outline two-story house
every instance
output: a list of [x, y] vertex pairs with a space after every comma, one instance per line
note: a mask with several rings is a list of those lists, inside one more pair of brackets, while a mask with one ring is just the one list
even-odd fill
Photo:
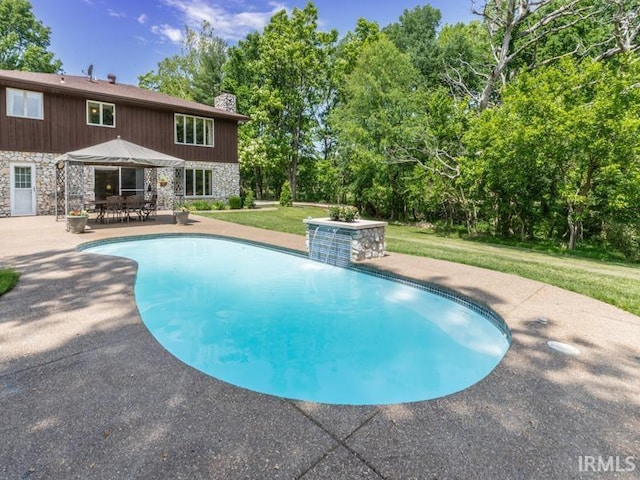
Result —
[[[239, 193], [239, 169], [237, 149], [238, 124], [249, 119], [235, 112], [235, 97], [225, 94], [217, 98], [214, 107], [119, 83], [114, 75], [109, 75], [107, 80], [78, 76], [0, 70], [0, 216], [56, 214], [56, 174], [56, 159], [62, 154], [103, 143], [119, 137], [133, 143], [186, 161], [178, 192], [172, 181], [175, 172], [172, 168], [158, 169], [154, 176], [159, 204], [169, 206], [176, 193], [187, 199], [203, 198], [223, 200]], [[103, 165], [85, 166], [84, 182], [88, 199], [112, 195], [140, 193], [148, 188], [141, 167]]]

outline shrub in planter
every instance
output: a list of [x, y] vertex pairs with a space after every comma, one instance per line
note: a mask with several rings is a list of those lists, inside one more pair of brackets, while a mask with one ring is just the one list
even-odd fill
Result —
[[67, 216], [67, 223], [68, 231], [72, 233], [83, 233], [85, 229], [88, 219], [88, 212], [83, 209], [78, 209], [76, 208], [69, 212]]
[[352, 222], [359, 218], [359, 212], [357, 208], [352, 206], [329, 206], [329, 215], [330, 219], [335, 221]]
[[342, 220], [346, 222], [352, 222], [358, 219], [359, 217], [359, 213], [357, 207], [348, 206], [347, 207], [343, 207], [341, 215], [341, 220]]
[[342, 208], [342, 207], [338, 206], [330, 206], [328, 210], [330, 220], [339, 221]]

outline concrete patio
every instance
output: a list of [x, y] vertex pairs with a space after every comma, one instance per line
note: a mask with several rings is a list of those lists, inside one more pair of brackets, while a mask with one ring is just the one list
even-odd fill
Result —
[[[141, 321], [132, 293], [137, 266], [129, 260], [77, 252], [77, 244], [105, 238], [156, 233], [205, 233], [247, 239], [304, 251], [304, 237], [267, 231], [195, 216], [189, 226], [173, 225], [167, 211], [155, 221], [120, 225], [91, 225], [91, 231], [76, 236], [65, 231], [64, 223], [47, 216], [0, 218], [0, 266], [11, 265], [23, 273], [18, 286], [0, 298], [0, 479], [491, 479], [640, 478], [640, 318], [592, 299], [530, 280], [477, 268], [393, 253], [368, 263], [376, 268], [451, 288], [492, 308], [505, 318], [514, 340], [502, 363], [485, 379], [465, 391], [437, 400], [390, 406], [334, 406], [294, 401], [256, 393], [218, 381], [181, 363], [157, 343]], [[579, 348], [582, 354], [570, 357], [547, 347], [548, 339], [569, 343]]]

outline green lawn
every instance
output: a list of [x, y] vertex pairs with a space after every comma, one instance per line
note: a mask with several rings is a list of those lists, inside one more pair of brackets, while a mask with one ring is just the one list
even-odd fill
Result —
[[13, 288], [17, 283], [20, 275], [15, 271], [11, 269], [0, 268], [0, 296]]
[[[430, 230], [411, 226], [389, 225], [386, 232], [387, 251], [433, 258], [472, 265], [513, 274], [547, 283], [601, 300], [638, 315], [640, 310], [640, 265], [609, 262], [572, 256], [565, 254], [540, 252], [525, 248], [484, 243], [437, 235]], [[304, 235], [305, 229], [302, 219], [309, 217], [326, 217], [327, 213], [325, 209], [314, 207], [280, 207], [275, 210], [263, 210], [214, 212], [202, 214], [220, 220], [289, 233]]]

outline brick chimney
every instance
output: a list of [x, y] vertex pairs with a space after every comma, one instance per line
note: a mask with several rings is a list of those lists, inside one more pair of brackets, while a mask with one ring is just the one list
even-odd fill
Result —
[[107, 75], [108, 82], [111, 84], [116, 84], [116, 75], [111, 73]]

